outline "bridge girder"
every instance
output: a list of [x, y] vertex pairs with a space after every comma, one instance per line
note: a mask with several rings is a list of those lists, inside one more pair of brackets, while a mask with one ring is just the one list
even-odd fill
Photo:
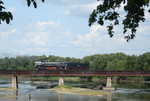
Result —
[[54, 70], [0, 70], [0, 75], [4, 75], [17, 76], [61, 76], [59, 77], [63, 76], [61, 77], [66, 76], [110, 76], [108, 77], [113, 76], [150, 76], [150, 71], [96, 71], [86, 70], [80, 71], [74, 70], [76, 71], [71, 70], [73, 71], [67, 70], [62, 71]]

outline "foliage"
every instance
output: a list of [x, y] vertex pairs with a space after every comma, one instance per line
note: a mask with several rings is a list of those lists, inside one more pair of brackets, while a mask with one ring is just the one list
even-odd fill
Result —
[[[31, 4], [31, 2], [36, 9], [37, 7], [37, 5], [36, 0], [26, 0], [27, 2], [28, 8]], [[45, 0], [40, 0], [44, 3]]]
[[124, 25], [123, 32], [125, 34], [126, 34], [128, 30], [129, 30], [131, 34], [125, 36], [126, 40], [129, 41], [129, 40], [134, 38], [138, 27], [140, 22], [142, 21], [143, 22], [145, 21], [145, 17], [144, 17], [146, 12], [149, 12], [150, 12], [150, 8], [148, 11], [146, 11], [146, 7], [149, 7], [149, 4], [150, 0], [96, 0], [99, 1], [103, 1], [98, 3], [101, 3], [98, 5], [96, 9], [94, 9], [89, 18], [89, 26], [96, 22], [100, 25], [102, 26], [106, 23], [103, 22], [109, 23], [111, 24], [107, 25], [108, 31], [109, 36], [113, 38], [114, 32], [113, 30], [114, 26], [119, 25], [119, 17], [120, 19], [121, 12], [119, 12], [119, 8], [120, 10], [122, 5], [126, 14], [124, 20], [123, 18], [122, 24]]
[[[95, 8], [91, 14], [90, 13], [89, 22], [89, 26], [96, 22], [100, 25], [102, 26], [106, 23], [103, 22], [109, 23], [109, 25], [107, 25], [108, 31], [109, 36], [112, 37], [114, 36], [114, 32], [113, 30], [114, 26], [119, 25], [119, 19], [122, 12], [119, 12], [119, 8], [120, 10], [122, 5], [123, 7], [123, 9], [126, 14], [124, 19], [122, 21], [123, 26], [124, 24], [123, 30], [124, 28], [123, 32], [125, 35], [126, 40], [128, 41], [134, 38], [136, 34], [136, 32], [140, 22], [144, 22], [145, 20], [145, 14], [146, 12], [150, 12], [150, 9], [147, 11], [146, 7], [149, 7], [150, 1], [150, 0], [96, 0], [100, 3], [99, 4], [96, 9]], [[6, 8], [2, 5], [5, 3], [1, 0], [0, 1], [0, 23], [1, 25], [1, 20], [6, 22], [8, 25], [12, 19], [13, 21], [13, 16], [11, 12], [7, 12], [3, 10]], [[36, 7], [37, 9], [37, 4], [36, 0], [26, 0], [27, 2], [27, 6], [30, 7], [32, 3], [35, 9]], [[126, 34], [129, 30], [130, 32], [130, 34], [126, 35]], [[45, 2], [45, 0], [40, 0], [43, 2]]]
[[65, 85], [60, 85], [62, 86], [57, 86], [52, 89], [57, 89], [61, 90], [62, 89], [66, 89], [70, 90], [74, 88], [73, 87]]
[[[4, 11], [5, 7], [3, 6], [4, 2], [1, 0], [0, 1], [0, 23], [1, 25], [1, 21], [6, 21], [7, 24], [9, 24], [12, 19], [13, 21], [13, 16], [11, 12], [7, 11], [9, 12]], [[36, 7], [37, 9], [37, 5], [36, 0], [26, 0], [27, 2], [28, 8], [32, 3], [35, 9]], [[44, 2], [44, 0], [40, 0], [43, 2]]]
[[1, 58], [0, 61], [0, 70], [32, 70], [34, 69], [34, 65], [35, 61], [40, 61], [44, 60], [51, 61], [59, 61], [76, 62], [89, 63], [92, 70], [150, 70], [150, 52], [147, 52], [143, 54], [138, 56], [133, 55], [131, 56], [127, 55], [123, 53], [119, 53], [105, 54], [97, 54], [89, 56], [87, 56], [82, 59], [66, 57], [61, 57], [52, 55], [46, 56], [45, 55], [39, 56], [18, 56], [14, 58], [15, 57], [8, 58], [10, 57]]
[[[52, 55], [46, 56], [45, 55], [39, 56], [20, 56], [14, 57], [8, 58], [10, 57], [0, 58], [0, 70], [34, 70], [34, 65], [35, 61], [40, 61], [44, 60], [53, 61], [61, 61], [76, 62], [89, 63], [91, 68], [91, 70], [134, 70], [150, 70], [150, 52], [147, 52], [143, 54], [138, 56], [133, 55], [131, 56], [127, 55], [123, 53], [119, 53], [105, 54], [97, 54], [89, 56], [87, 56], [82, 59], [66, 57], [61, 57]], [[150, 77], [145, 77], [144, 76], [145, 80], [149, 80], [150, 78]], [[90, 79], [92, 78], [87, 78]], [[122, 78], [121, 76], [120, 78]]]
[[0, 87], [0, 90], [13, 90], [13, 88], [11, 87]]
[[66, 57], [67, 58], [57, 56], [49, 55], [48, 57], [44, 55], [40, 56], [18, 56], [14, 58], [12, 56], [11, 58], [7, 57], [0, 59], [0, 70], [34, 70], [34, 65], [35, 61], [40, 61], [44, 60], [51, 61], [60, 61], [75, 62], [80, 62], [81, 60], [81, 59]]
[[6, 21], [7, 24], [9, 24], [10, 20], [14, 19], [13, 18], [12, 14], [10, 13], [12, 12], [8, 12], [4, 11], [5, 7], [2, 5], [4, 4], [3, 1], [0, 0], [0, 23], [1, 25], [1, 20], [4, 21]]
[[139, 56], [132, 55], [132, 56], [127, 55], [123, 53], [119, 53], [107, 54], [97, 54], [89, 56], [84, 57], [81, 61], [84, 62], [90, 63], [90, 65], [92, 68], [92, 70], [150, 70], [150, 52], [147, 52]]

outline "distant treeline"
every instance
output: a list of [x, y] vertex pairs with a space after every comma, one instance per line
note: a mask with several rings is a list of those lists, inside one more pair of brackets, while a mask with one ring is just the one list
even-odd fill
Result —
[[52, 61], [61, 61], [74, 62], [78, 62], [89, 63], [92, 68], [90, 69], [95, 70], [150, 70], [150, 52], [147, 52], [143, 54], [138, 56], [134, 55], [130, 56], [123, 53], [119, 53], [105, 54], [97, 54], [89, 56], [87, 56], [81, 59], [78, 58], [62, 57], [50, 55], [48, 57], [44, 55], [40, 56], [18, 56], [14, 58], [13, 57], [9, 58], [10, 57], [1, 58], [0, 61], [0, 70], [34, 70], [34, 62], [37, 61], [45, 60]]

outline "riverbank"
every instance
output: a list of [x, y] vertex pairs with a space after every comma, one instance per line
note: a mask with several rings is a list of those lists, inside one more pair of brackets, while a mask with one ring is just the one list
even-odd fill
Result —
[[15, 90], [11, 87], [0, 87], [0, 90], [6, 90], [4, 91], [11, 90]]
[[8, 94], [0, 94], [0, 101], [2, 99], [9, 98], [11, 96]]
[[[11, 87], [0, 87], [0, 92], [3, 91], [1, 92], [6, 91], [10, 91], [14, 89]], [[3, 99], [12, 97], [8, 94], [6, 94], [0, 93], [0, 100]]]
[[15, 98], [16, 96], [4, 93], [7, 92], [13, 92], [14, 89], [11, 87], [0, 87], [0, 93], [1, 91], [0, 96], [0, 100], [10, 99], [11, 98]]
[[49, 89], [58, 93], [69, 94], [85, 95], [88, 96], [102, 96], [107, 95], [107, 92], [105, 91], [100, 91], [88, 89], [86, 89], [74, 87], [64, 85], [62, 86], [57, 86], [51, 89]]
[[[116, 91], [108, 92], [107, 95], [103, 96], [100, 94], [97, 96], [86, 95], [86, 96], [82, 94], [71, 94], [67, 92], [63, 94], [57, 92], [51, 89], [52, 90], [44, 89], [37, 89], [35, 88], [39, 85], [31, 85], [32, 81], [26, 80], [20, 80], [19, 85], [19, 89], [15, 90], [7, 90], [9, 91], [0, 90], [0, 101], [91, 101], [118, 101], [122, 99], [126, 101], [149, 101], [150, 97], [150, 85], [148, 84], [134, 82], [134, 84], [130, 83], [122, 83], [116, 84], [117, 89]], [[11, 83], [9, 79], [1, 79], [0, 82], [3, 84], [0, 84], [0, 87], [11, 87]], [[81, 90], [82, 88], [78, 86], [80, 85], [87, 85], [87, 83], [85, 82], [75, 83], [77, 82], [65, 82], [66, 85], [79, 87]], [[91, 86], [94, 85], [97, 85], [97, 83], [95, 84], [95, 82], [89, 82]], [[97, 91], [95, 90], [87, 89], [87, 87], [84, 93], [88, 90], [93, 91]], [[31, 99], [29, 100], [29, 99], [29, 93], [31, 97]], [[57, 84], [59, 83], [57, 82], [53, 82]], [[101, 82], [98, 83], [98, 84], [99, 85]], [[77, 88], [76, 91], [78, 91]], [[40, 86], [40, 81], [39, 84]], [[101, 90], [96, 90], [99, 91]], [[38, 83], [37, 81], [36, 83]]]
[[14, 96], [7, 94], [0, 94], [0, 100], [11, 99], [12, 98], [16, 98], [16, 96]]

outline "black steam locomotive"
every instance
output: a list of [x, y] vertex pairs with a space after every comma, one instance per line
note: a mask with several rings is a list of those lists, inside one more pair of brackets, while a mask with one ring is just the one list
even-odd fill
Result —
[[49, 70], [66, 70], [81, 69], [81, 70], [84, 69], [90, 69], [89, 64], [85, 63], [73, 62], [56, 62], [42, 61], [36, 61], [35, 64], [35, 70], [46, 70], [44, 69]]

